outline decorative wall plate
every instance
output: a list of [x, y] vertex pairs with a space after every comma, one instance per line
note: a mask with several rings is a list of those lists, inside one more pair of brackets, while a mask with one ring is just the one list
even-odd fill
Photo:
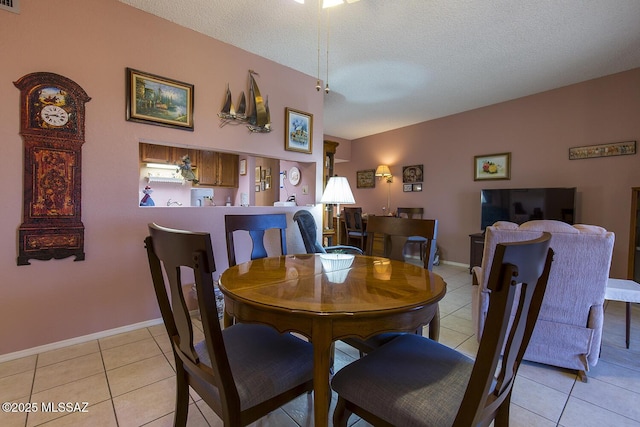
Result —
[[296, 167], [295, 166], [290, 168], [289, 173], [289, 180], [291, 184], [295, 186], [296, 185], [300, 182], [301, 176], [300, 170]]

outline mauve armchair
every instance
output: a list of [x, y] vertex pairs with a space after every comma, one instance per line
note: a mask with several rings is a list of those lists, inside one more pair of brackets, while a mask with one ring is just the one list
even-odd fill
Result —
[[490, 292], [487, 288], [488, 273], [497, 243], [524, 241], [540, 237], [544, 231], [552, 234], [550, 245], [555, 254], [547, 289], [536, 326], [523, 359], [527, 360], [577, 370], [582, 380], [586, 382], [586, 372], [598, 363], [604, 316], [604, 299], [610, 268], [615, 235], [600, 226], [578, 224], [573, 226], [563, 222], [550, 220], [534, 220], [518, 225], [510, 222], [500, 221], [486, 228], [482, 267], [473, 267], [472, 314], [479, 342], [485, 325]]

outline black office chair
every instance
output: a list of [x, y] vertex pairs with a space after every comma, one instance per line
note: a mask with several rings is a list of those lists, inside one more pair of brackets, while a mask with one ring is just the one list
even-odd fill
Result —
[[[524, 242], [497, 244], [489, 280], [491, 291], [487, 323], [475, 361], [453, 349], [421, 336], [405, 333], [377, 350], [341, 369], [334, 377], [331, 384], [339, 396], [333, 419], [335, 426], [345, 427], [350, 414], [355, 413], [369, 423], [378, 426], [488, 426], [493, 420], [496, 427], [507, 426], [509, 422], [509, 408], [512, 389], [519, 366], [534, 328], [547, 284], [553, 253], [549, 246], [551, 235], [546, 232], [540, 239]], [[510, 317], [514, 323], [509, 327]]]
[[[225, 426], [245, 426], [275, 410], [302, 394], [313, 389], [313, 349], [311, 344], [288, 333], [282, 334], [269, 326], [254, 324], [236, 324], [222, 330], [218, 319], [212, 274], [216, 271], [210, 234], [164, 228], [154, 224], [149, 224], [149, 235], [145, 240], [153, 284], [164, 323], [171, 343], [174, 356], [177, 383], [174, 426], [186, 426], [190, 398], [189, 391], [191, 386], [222, 420]], [[181, 272], [183, 268], [190, 268], [195, 278], [198, 305], [204, 336], [204, 341], [195, 342], [191, 317], [183, 295]]]
[[363, 255], [363, 250], [354, 246], [339, 245], [324, 247], [318, 242], [317, 235], [317, 228], [315, 220], [312, 214], [306, 210], [299, 210], [294, 214], [293, 219], [297, 224], [300, 230], [307, 254], [318, 253], [339, 253], [356, 254]]

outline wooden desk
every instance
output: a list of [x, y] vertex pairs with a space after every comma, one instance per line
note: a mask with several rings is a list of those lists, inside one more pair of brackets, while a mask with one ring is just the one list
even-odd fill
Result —
[[440, 276], [415, 265], [383, 258], [340, 254], [305, 254], [267, 258], [250, 261], [227, 269], [220, 278], [219, 286], [225, 297], [225, 323], [234, 318], [243, 321], [269, 324], [282, 332], [291, 331], [301, 333], [310, 339], [314, 348], [314, 408], [315, 426], [327, 426], [329, 418], [330, 390], [330, 369], [333, 341], [348, 337], [366, 338], [387, 331], [414, 331], [431, 317], [436, 303], [445, 296], [446, 284]]

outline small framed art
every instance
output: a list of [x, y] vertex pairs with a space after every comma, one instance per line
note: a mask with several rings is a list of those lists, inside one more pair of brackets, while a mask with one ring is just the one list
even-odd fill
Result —
[[413, 185], [411, 184], [403, 184], [403, 192], [412, 192], [413, 190]]
[[247, 161], [246, 159], [242, 159], [240, 160], [239, 169], [239, 174], [242, 175], [246, 175], [247, 173]]
[[421, 192], [422, 190], [422, 183], [418, 183], [420, 184], [412, 184], [412, 191], [415, 192]]
[[295, 110], [287, 107], [285, 110], [285, 150], [301, 152], [311, 154], [312, 150], [313, 118], [313, 115], [305, 112]]
[[511, 153], [498, 153], [500, 154], [495, 154], [476, 156], [474, 158], [474, 180], [493, 180], [510, 179], [510, 162]]

